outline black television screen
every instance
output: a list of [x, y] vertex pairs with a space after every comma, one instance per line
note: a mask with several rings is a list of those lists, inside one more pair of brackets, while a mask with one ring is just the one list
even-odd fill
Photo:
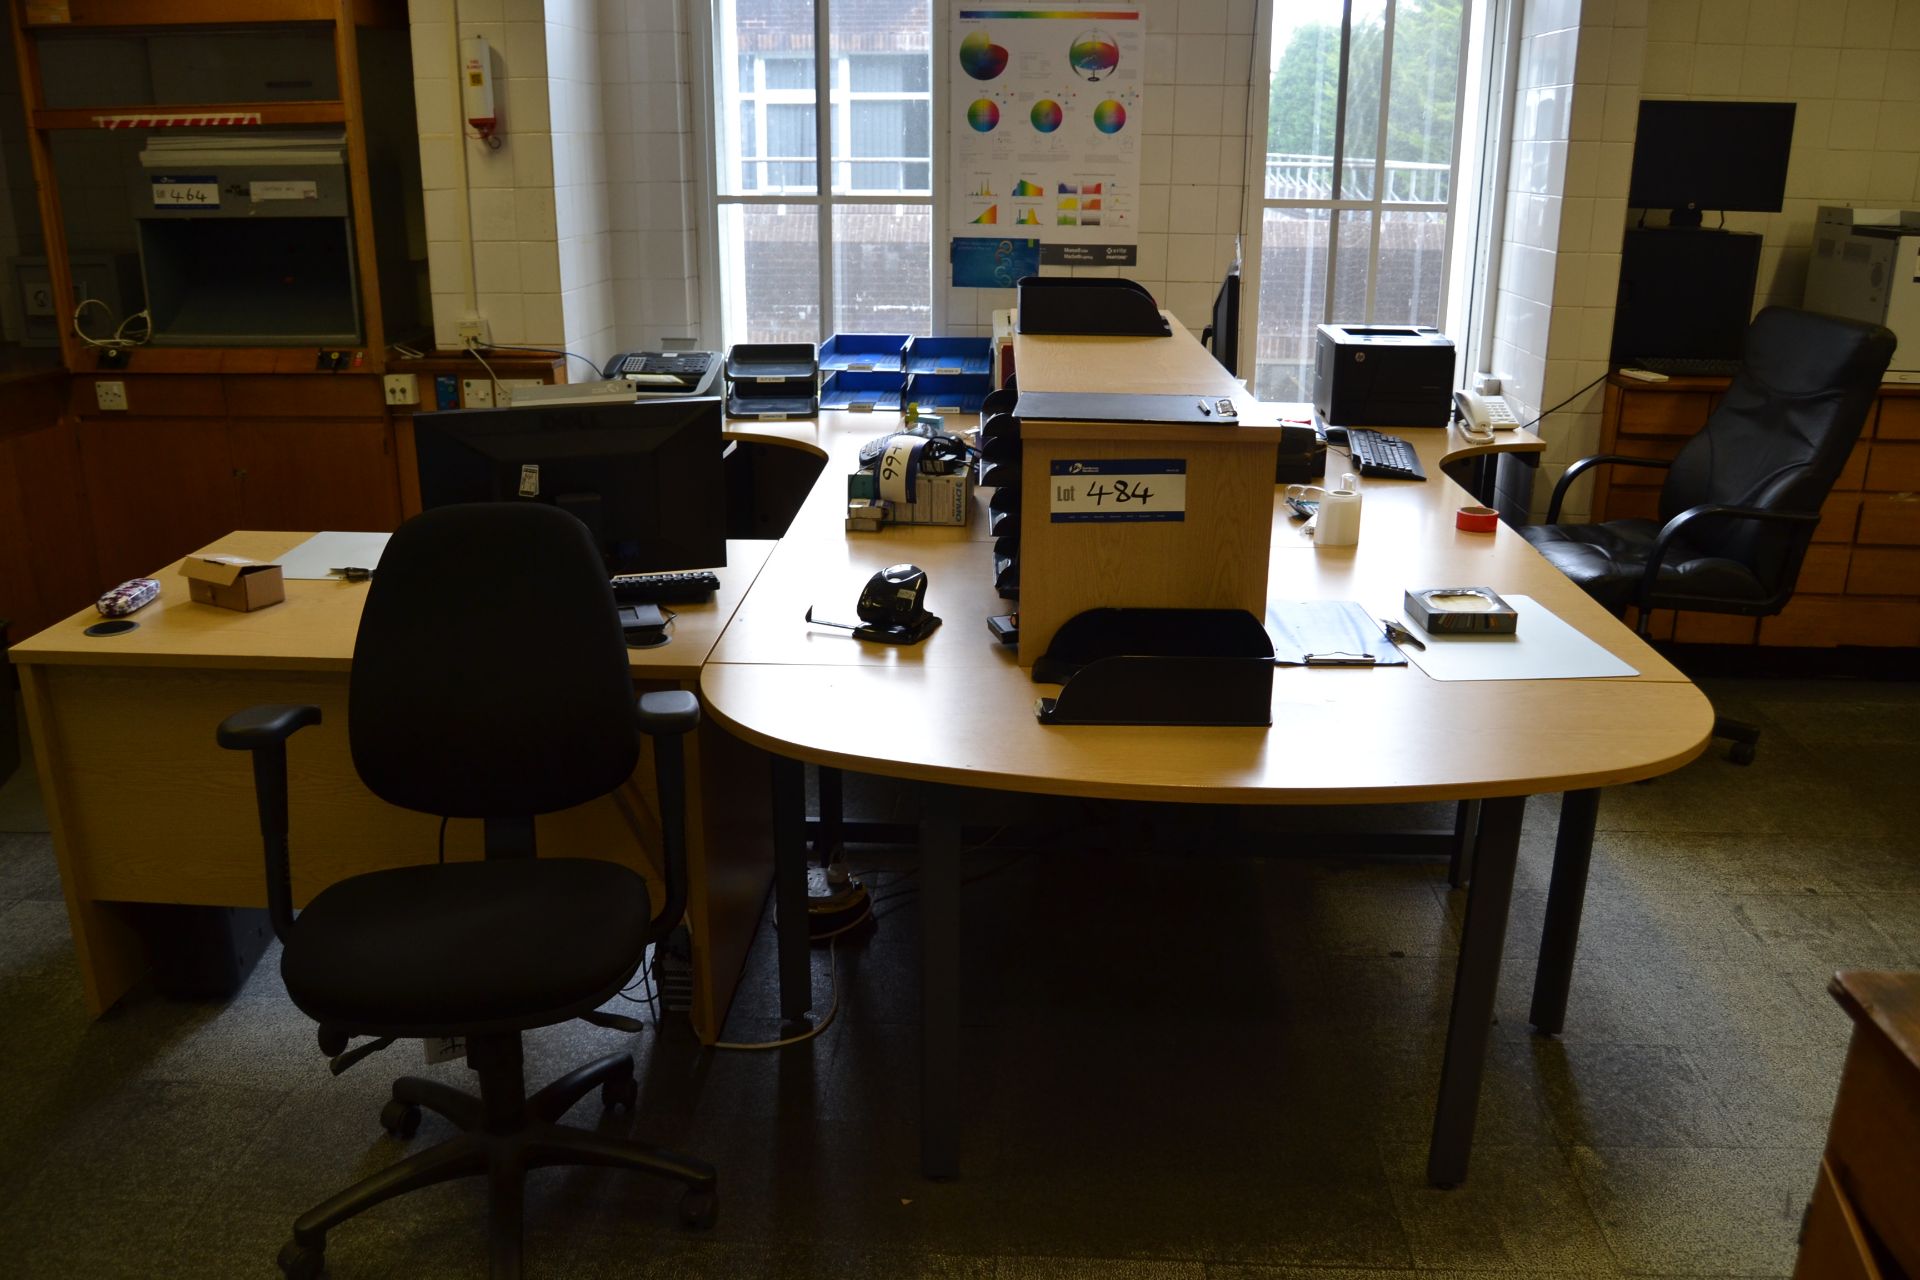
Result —
[[1676, 223], [1696, 223], [1701, 210], [1778, 212], [1782, 208], [1796, 108], [1795, 103], [1656, 100], [1643, 100], [1640, 104], [1628, 202], [1631, 208], [1666, 208], [1676, 211]]
[[520, 500], [546, 502], [576, 514], [591, 531], [611, 574], [715, 568], [726, 565], [726, 526], [721, 403], [710, 397], [583, 405], [552, 405], [417, 414], [414, 426], [422, 507], [429, 508], [456, 503]]

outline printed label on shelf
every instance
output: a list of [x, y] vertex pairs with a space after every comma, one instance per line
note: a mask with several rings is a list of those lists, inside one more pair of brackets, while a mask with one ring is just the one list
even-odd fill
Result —
[[250, 182], [249, 189], [251, 202], [287, 200], [317, 200], [317, 182], [313, 180], [271, 180]]
[[1050, 517], [1052, 522], [1111, 522], [1184, 521], [1187, 465], [1184, 459], [1100, 459], [1096, 460], [1054, 460], [1050, 465]]
[[216, 208], [220, 207], [220, 188], [215, 175], [156, 175], [151, 180], [152, 200], [155, 207], [185, 207]]

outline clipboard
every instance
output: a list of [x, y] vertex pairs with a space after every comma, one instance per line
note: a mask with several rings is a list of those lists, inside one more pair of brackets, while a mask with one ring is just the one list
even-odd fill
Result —
[[1354, 667], [1405, 666], [1409, 660], [1386, 635], [1382, 626], [1357, 602], [1333, 600], [1270, 602], [1266, 615], [1266, 628], [1274, 643], [1276, 664], [1315, 667], [1350, 666]]

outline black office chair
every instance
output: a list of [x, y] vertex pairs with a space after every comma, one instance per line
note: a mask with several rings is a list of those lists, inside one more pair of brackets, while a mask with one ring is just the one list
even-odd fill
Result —
[[[574, 517], [540, 504], [481, 504], [429, 510], [395, 532], [371, 583], [354, 650], [347, 725], [354, 766], [368, 789], [395, 806], [484, 823], [485, 860], [414, 865], [353, 876], [321, 890], [295, 920], [288, 850], [287, 738], [321, 719], [317, 706], [260, 706], [232, 715], [217, 731], [220, 746], [252, 751], [273, 927], [284, 944], [281, 972], [292, 1001], [319, 1022], [321, 1045], [339, 1068], [394, 1038], [465, 1037], [479, 1097], [424, 1078], [397, 1079], [380, 1122], [394, 1136], [411, 1136], [425, 1106], [455, 1122], [463, 1132], [352, 1185], [299, 1218], [278, 1262], [287, 1277], [312, 1277], [321, 1271], [326, 1232], [348, 1218], [398, 1194], [467, 1175], [489, 1178], [492, 1276], [520, 1275], [523, 1175], [532, 1167], [599, 1164], [660, 1174], [686, 1184], [680, 1211], [687, 1225], [710, 1226], [716, 1214], [715, 1170], [697, 1160], [556, 1122], [596, 1086], [605, 1105], [632, 1105], [637, 1095], [630, 1054], [609, 1055], [525, 1096], [521, 1032], [578, 1018], [630, 1028], [629, 1020], [593, 1012], [630, 982], [649, 944], [677, 925], [686, 902], [682, 736], [699, 721], [698, 700], [681, 691], [635, 696], [606, 572], [586, 528]], [[626, 865], [586, 858], [535, 858], [534, 816], [576, 806], [624, 785], [639, 761], [641, 732], [652, 737], [663, 839], [665, 900], [655, 916], [645, 880]], [[377, 1038], [346, 1053], [352, 1036]]]
[[1240, 308], [1240, 276], [1237, 264], [1224, 277], [1213, 304], [1210, 323], [1202, 329], [1201, 342], [1230, 375], [1237, 375]]
[[[1745, 336], [1741, 368], [1704, 427], [1670, 460], [1613, 454], [1583, 458], [1569, 467], [1555, 487], [1544, 523], [1519, 530], [1545, 557], [1597, 600], [1618, 613], [1634, 606], [1643, 638], [1656, 607], [1761, 617], [1778, 613], [1790, 598], [1823, 504], [1862, 429], [1895, 346], [1893, 333], [1876, 325], [1781, 307], [1767, 307], [1754, 319]], [[1667, 469], [1659, 503], [1660, 521], [1627, 519], [1580, 525], [1557, 524], [1565, 493], [1579, 475], [1601, 464]], [[1733, 738], [1732, 760], [1744, 764], [1752, 760], [1758, 727], [1717, 717], [1714, 736]]]

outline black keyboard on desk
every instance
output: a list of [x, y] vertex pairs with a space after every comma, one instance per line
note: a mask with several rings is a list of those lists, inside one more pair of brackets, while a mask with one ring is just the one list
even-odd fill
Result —
[[705, 602], [719, 589], [719, 578], [710, 571], [695, 572], [616, 575], [609, 579], [617, 605]]
[[1347, 448], [1361, 476], [1422, 480], [1426, 479], [1413, 446], [1403, 438], [1364, 428], [1347, 428]]
[[1735, 359], [1711, 358], [1652, 358], [1642, 357], [1635, 359], [1630, 367], [1640, 368], [1672, 377], [1700, 376], [1731, 377], [1739, 373], [1742, 361]]

